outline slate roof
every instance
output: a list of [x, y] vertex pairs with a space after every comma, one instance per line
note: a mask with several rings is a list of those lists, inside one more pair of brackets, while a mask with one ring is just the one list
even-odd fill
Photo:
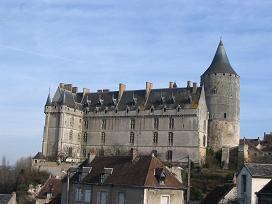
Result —
[[201, 201], [201, 204], [218, 204], [220, 200], [222, 200], [231, 190], [234, 186], [233, 184], [227, 184], [223, 185], [217, 186]]
[[37, 198], [44, 199], [47, 197], [47, 193], [52, 193], [52, 199], [57, 197], [57, 196], [61, 194], [61, 180], [55, 177], [50, 177], [45, 183], [39, 192], [37, 196]]
[[261, 190], [256, 193], [258, 195], [263, 194], [267, 194], [265, 195], [269, 194], [272, 194], [272, 180], [270, 180]]
[[244, 165], [247, 170], [248, 170], [252, 177], [270, 178], [272, 178], [272, 164], [265, 164], [251, 163], [248, 163], [244, 164]]
[[83, 96], [83, 93], [74, 93], [63, 88], [59, 87], [52, 101], [52, 105], [57, 105], [61, 104], [66, 105], [69, 107], [76, 108], [82, 110], [85, 108], [91, 111], [118, 110], [148, 110], [152, 107], [155, 109], [161, 109], [165, 108], [170, 109], [174, 109], [178, 107], [185, 108], [197, 108], [201, 93], [203, 87], [198, 87], [194, 93], [192, 87], [182, 88], [174, 88], [152, 89], [146, 99], [146, 90], [125, 90], [120, 98], [118, 91], [105, 91], [90, 93], [88, 93]]
[[0, 194], [0, 204], [7, 204], [10, 200], [12, 198], [12, 194]]
[[220, 39], [220, 41], [213, 59], [211, 64], [207, 70], [205, 71], [203, 75], [218, 73], [228, 73], [237, 75], [237, 74], [234, 70], [230, 64], [230, 63], [227, 56], [226, 52], [224, 48], [223, 42]]
[[[113, 156], [95, 157], [91, 163], [88, 163], [87, 160], [80, 165], [80, 167], [92, 167], [91, 172], [81, 180], [85, 183], [107, 185], [123, 185], [139, 187], [161, 188], [174, 189], [184, 189], [184, 187], [173, 174], [166, 169], [161, 161], [155, 157], [149, 156], [144, 156], [142, 155], [132, 160], [131, 156]], [[164, 185], [160, 184], [155, 175], [156, 168], [163, 168], [166, 176]], [[108, 176], [102, 184], [100, 182], [100, 178], [101, 174], [105, 172], [103, 168], [113, 168], [112, 174]], [[76, 173], [71, 179], [71, 181], [77, 182], [79, 177], [80, 173]], [[63, 179], [64, 183], [67, 179]]]
[[46, 157], [41, 153], [43, 152], [39, 152], [32, 158], [35, 159], [46, 159]]

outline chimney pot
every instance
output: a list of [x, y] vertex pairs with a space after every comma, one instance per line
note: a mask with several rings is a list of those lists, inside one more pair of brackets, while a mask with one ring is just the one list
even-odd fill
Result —
[[127, 85], [120, 83], [119, 84], [119, 90], [118, 99], [120, 100], [122, 95], [123, 95], [124, 90], [125, 92], [126, 86]]
[[187, 81], [187, 88], [193, 87], [192, 86], [192, 82], [191, 81]]
[[197, 83], [194, 82], [193, 85], [193, 93], [195, 94], [197, 90]]
[[150, 82], [146, 82], [146, 96], [145, 96], [147, 100], [147, 96], [148, 97], [150, 92], [153, 88], [153, 84]]
[[175, 84], [173, 82], [169, 82], [169, 87], [170, 89], [175, 87], [172, 86]]

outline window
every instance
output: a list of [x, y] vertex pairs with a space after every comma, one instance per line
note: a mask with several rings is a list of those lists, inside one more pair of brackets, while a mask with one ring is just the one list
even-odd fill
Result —
[[224, 117], [226, 120], [227, 115], [228, 114], [224, 113]]
[[203, 145], [205, 148], [206, 144], [206, 136], [204, 134], [203, 139]]
[[159, 118], [154, 118], [154, 129], [158, 129], [159, 127]]
[[174, 127], [174, 118], [170, 117], [172, 118], [169, 118], [169, 129], [173, 129]]
[[101, 135], [101, 144], [105, 144], [105, 132], [102, 132]]
[[246, 192], [246, 187], [247, 183], [246, 182], [247, 176], [246, 175], [242, 175], [241, 180], [242, 178], [242, 183], [241, 181], [242, 187], [241, 185], [242, 189], [242, 193]]
[[84, 128], [87, 129], [88, 129], [88, 121], [86, 119], [84, 122]]
[[154, 132], [153, 135], [153, 144], [156, 145], [158, 144], [158, 132]]
[[106, 119], [103, 119], [102, 122], [102, 129], [106, 129]]
[[72, 157], [72, 151], [73, 153], [72, 148], [73, 147], [69, 147], [68, 150], [68, 157]]
[[82, 151], [83, 157], [86, 157], [86, 149], [83, 149]]
[[75, 201], [81, 201], [82, 195], [82, 189], [80, 188], [76, 188], [75, 195]]
[[217, 90], [215, 86], [212, 90], [212, 92], [213, 94], [217, 94]]
[[87, 132], [84, 132], [83, 138], [83, 142], [86, 143], [87, 143]]
[[130, 144], [134, 144], [134, 132], [130, 132]]
[[206, 120], [204, 120], [204, 127], [203, 128], [205, 132], [206, 130]]
[[73, 139], [73, 132], [74, 131], [70, 130], [69, 135], [69, 140], [72, 141]]
[[104, 191], [101, 191], [100, 194], [99, 198], [99, 202], [97, 203], [102, 204], [108, 204], [108, 192]]
[[167, 150], [167, 155], [166, 156], [168, 161], [172, 161], [172, 151], [170, 149], [168, 152]]
[[170, 196], [168, 195], [163, 195], [161, 196], [161, 200], [160, 204], [170, 204]]
[[173, 132], [169, 132], [168, 135], [168, 137], [169, 145], [171, 145], [172, 147], [173, 143]]
[[125, 193], [123, 192], [119, 192], [118, 195], [118, 204], [125, 204]]
[[135, 119], [131, 119], [130, 122], [130, 126], [132, 130], [135, 130]]
[[82, 140], [81, 139], [81, 133], [78, 133], [78, 141]]
[[84, 202], [87, 203], [91, 203], [91, 190], [85, 190], [84, 197]]
[[71, 117], [70, 120], [70, 127], [73, 127], [74, 123], [74, 117]]

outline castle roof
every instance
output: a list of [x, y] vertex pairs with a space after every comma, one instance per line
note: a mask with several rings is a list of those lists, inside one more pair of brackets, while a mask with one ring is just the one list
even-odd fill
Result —
[[226, 73], [233, 74], [237, 75], [237, 74], [231, 66], [226, 53], [222, 40], [220, 40], [220, 41], [213, 59], [211, 64], [207, 70], [205, 71], [203, 75], [218, 73]]

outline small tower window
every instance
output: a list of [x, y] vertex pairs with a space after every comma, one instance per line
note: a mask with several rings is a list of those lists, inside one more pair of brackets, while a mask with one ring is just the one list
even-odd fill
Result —
[[106, 129], [106, 119], [102, 119], [102, 129]]
[[72, 151], [73, 153], [72, 148], [73, 147], [69, 147], [68, 150], [68, 157], [72, 157]]
[[70, 130], [69, 135], [69, 140], [72, 141], [73, 139], [73, 132], [74, 131]]
[[203, 139], [203, 145], [205, 148], [206, 144], [206, 136], [204, 134]]
[[227, 118], [227, 114], [225, 112], [224, 114], [224, 118], [226, 119]]

